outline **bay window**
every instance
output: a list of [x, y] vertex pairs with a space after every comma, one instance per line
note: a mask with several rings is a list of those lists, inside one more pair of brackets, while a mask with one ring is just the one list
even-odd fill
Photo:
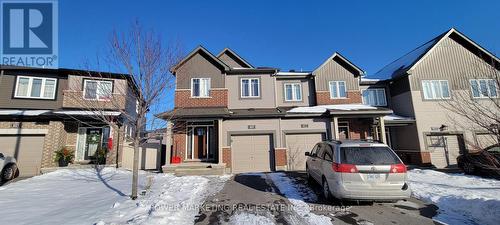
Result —
[[17, 78], [14, 97], [19, 98], [24, 98], [45, 99], [55, 99], [57, 79], [53, 78], [32, 77], [26, 76], [18, 76]]

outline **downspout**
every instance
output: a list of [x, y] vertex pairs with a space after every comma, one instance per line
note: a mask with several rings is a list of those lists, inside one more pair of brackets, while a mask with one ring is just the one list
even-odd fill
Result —
[[121, 126], [118, 125], [118, 132], [116, 144], [116, 157], [115, 162], [116, 160], [116, 168], [119, 168], [119, 156], [120, 142]]

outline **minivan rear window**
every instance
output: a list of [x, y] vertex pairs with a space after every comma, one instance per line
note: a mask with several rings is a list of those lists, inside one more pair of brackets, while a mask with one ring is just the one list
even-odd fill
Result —
[[362, 165], [386, 165], [399, 164], [400, 162], [394, 152], [390, 149], [386, 147], [341, 147], [340, 150], [341, 159], [341, 163], [347, 164]]

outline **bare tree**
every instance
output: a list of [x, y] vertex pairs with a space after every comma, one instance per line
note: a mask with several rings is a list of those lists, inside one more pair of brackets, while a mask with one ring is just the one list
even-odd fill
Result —
[[[448, 101], [443, 101], [439, 104], [451, 113], [447, 116], [453, 124], [466, 130], [484, 130], [492, 140], [487, 141], [494, 143], [500, 143], [500, 94], [499, 90], [500, 84], [500, 62], [493, 56], [482, 54], [477, 54], [478, 57], [474, 60], [468, 61], [470, 68], [474, 68], [473, 74], [469, 71], [464, 71], [464, 76], [473, 76], [471, 80], [468, 80], [466, 86], [470, 87], [470, 90], [464, 90], [454, 91], [452, 99]], [[477, 150], [481, 148], [481, 144], [466, 142], [471, 148]]]
[[[156, 118], [153, 114], [162, 111], [166, 111], [166, 95], [175, 88], [174, 78], [169, 69], [179, 61], [182, 55], [179, 43], [165, 45], [161, 37], [152, 30], [145, 30], [137, 21], [131, 25], [129, 32], [113, 31], [109, 40], [109, 51], [105, 55], [105, 63], [111, 70], [119, 72], [113, 74], [101, 72], [85, 71], [87, 76], [93, 76], [92, 80], [85, 80], [80, 76], [80, 82], [69, 83], [69, 90], [65, 92], [65, 98], [72, 102], [64, 103], [87, 110], [89, 117], [113, 127], [117, 127], [118, 132], [127, 133], [129, 141], [133, 143], [133, 174], [131, 199], [137, 199], [137, 192], [139, 160], [139, 148], [145, 138], [143, 133], [147, 127], [151, 129], [164, 125], [164, 121]], [[122, 80], [113, 80], [114, 83], [109, 82], [109, 78], [115, 78], [121, 76]], [[127, 129], [122, 129], [116, 124], [126, 124]], [[74, 117], [82, 123], [86, 122]]]

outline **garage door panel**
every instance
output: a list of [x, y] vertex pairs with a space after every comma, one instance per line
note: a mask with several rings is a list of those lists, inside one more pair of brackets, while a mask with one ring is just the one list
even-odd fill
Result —
[[324, 133], [312, 133], [310, 134], [287, 134], [286, 137], [287, 154], [289, 169], [292, 170], [305, 170], [306, 158], [304, 153], [310, 151], [314, 146], [316, 144], [324, 139]]
[[16, 150], [17, 152], [17, 158], [16, 158], [19, 170], [19, 176], [31, 176], [39, 174], [41, 165], [42, 152], [44, 141], [44, 136], [30, 136], [24, 135], [22, 136], [0, 136], [0, 152], [4, 153], [4, 155], [13, 157], [16, 156]]
[[231, 136], [232, 143], [231, 147], [232, 151], [232, 167], [233, 173], [254, 172], [266, 172], [270, 171], [270, 163], [269, 156], [271, 148], [271, 139], [270, 135], [244, 135], [240, 136]]

